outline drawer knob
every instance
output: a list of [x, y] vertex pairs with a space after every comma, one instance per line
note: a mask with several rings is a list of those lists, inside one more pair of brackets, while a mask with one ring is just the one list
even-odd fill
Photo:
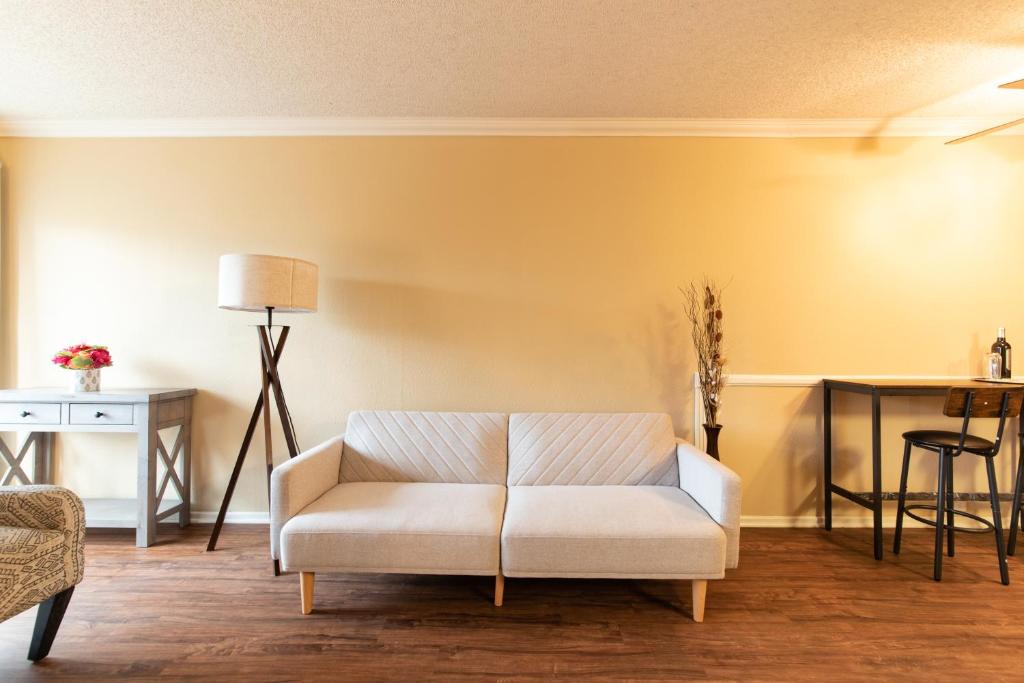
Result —
[[20, 414], [20, 417], [24, 418], [30, 416], [31, 414], [32, 413], [26, 410], [22, 410]]
[[104, 413], [100, 411], [96, 411], [94, 415], [95, 418], [100, 418], [104, 416]]

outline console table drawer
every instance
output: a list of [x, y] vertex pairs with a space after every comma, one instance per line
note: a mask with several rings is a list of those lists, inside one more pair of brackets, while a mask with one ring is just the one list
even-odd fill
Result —
[[57, 403], [0, 403], [0, 423], [33, 425], [34, 424], [61, 424], [61, 405]]
[[69, 423], [75, 425], [128, 425], [133, 424], [133, 405], [129, 404], [71, 403], [69, 407]]

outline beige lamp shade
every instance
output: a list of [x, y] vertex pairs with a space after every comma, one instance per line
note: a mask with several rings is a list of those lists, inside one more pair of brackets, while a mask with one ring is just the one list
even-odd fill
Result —
[[315, 312], [317, 308], [318, 278], [318, 266], [308, 261], [287, 257], [250, 254], [227, 254], [219, 258], [219, 285], [218, 304], [220, 308], [243, 311], [264, 312], [269, 306], [278, 312]]

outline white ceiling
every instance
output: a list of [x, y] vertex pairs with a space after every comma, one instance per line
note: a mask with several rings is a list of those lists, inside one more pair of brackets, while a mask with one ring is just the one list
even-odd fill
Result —
[[1024, 2], [981, 0], [414, 0], [403, 1], [247, 0], [0, 0], [0, 120], [213, 117], [570, 117], [812, 119], [916, 117], [1024, 117], [1024, 91], [996, 90], [995, 83], [1024, 76]]

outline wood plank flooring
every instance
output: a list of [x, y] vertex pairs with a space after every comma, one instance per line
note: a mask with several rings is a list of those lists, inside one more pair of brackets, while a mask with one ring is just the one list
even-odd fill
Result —
[[161, 531], [159, 545], [136, 550], [131, 530], [88, 533], [86, 578], [76, 591], [49, 659], [35, 666], [25, 661], [35, 609], [0, 624], [0, 681], [53, 680], [375, 681], [684, 680], [940, 680], [967, 676], [1020, 681], [1019, 664], [1024, 634], [1024, 559], [1010, 558], [1011, 586], [999, 585], [992, 536], [957, 536], [957, 557], [947, 561], [943, 583], [931, 581], [931, 531], [907, 530], [902, 555], [877, 563], [871, 557], [869, 530], [743, 530], [741, 567], [709, 586], [704, 624], [691, 621], [689, 582], [507, 579], [503, 608], [491, 605], [493, 578], [457, 577], [317, 575], [314, 614], [301, 616], [297, 574], [272, 577], [264, 527], [228, 526], [215, 553], [204, 552], [210, 526], [200, 524], [184, 531]]

